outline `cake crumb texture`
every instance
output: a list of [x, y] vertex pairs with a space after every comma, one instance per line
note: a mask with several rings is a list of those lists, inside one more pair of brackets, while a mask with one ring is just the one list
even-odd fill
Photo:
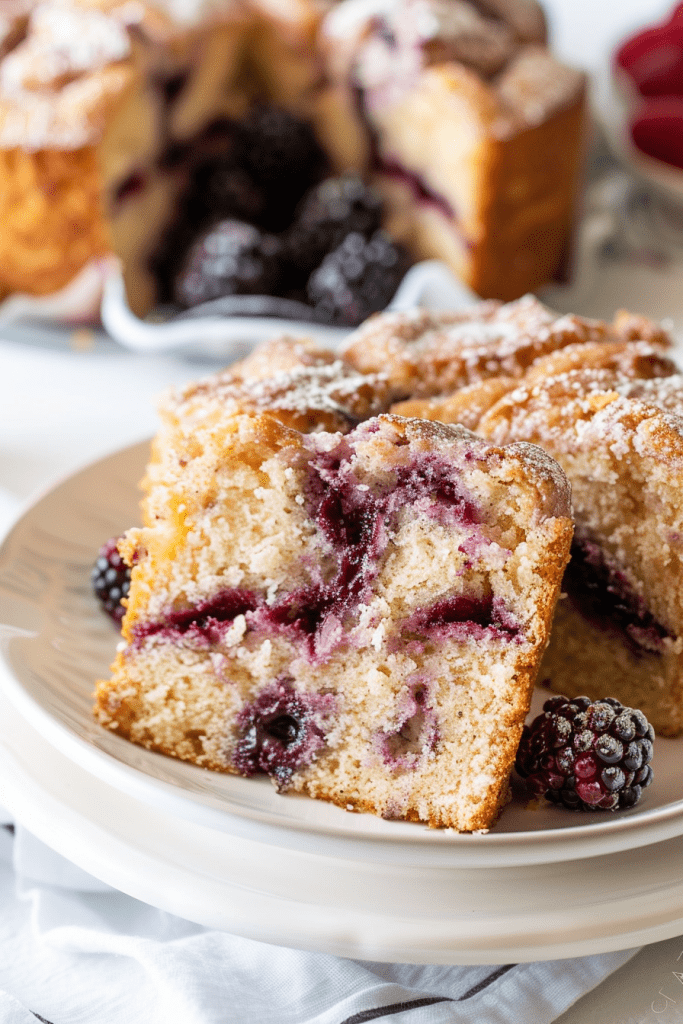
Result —
[[496, 447], [458, 426], [385, 414], [367, 419], [346, 433], [302, 432], [261, 411], [239, 411], [212, 418], [187, 435], [182, 417], [164, 426], [164, 454], [155, 471], [156, 509], [143, 528], [128, 531], [120, 548], [133, 573], [122, 638], [111, 679], [97, 684], [98, 721], [134, 742], [215, 770], [250, 775], [267, 772], [280, 790], [298, 790], [344, 807], [466, 831], [491, 827], [507, 797], [509, 777], [573, 535], [568, 485], [556, 463], [538, 448], [525, 443]]

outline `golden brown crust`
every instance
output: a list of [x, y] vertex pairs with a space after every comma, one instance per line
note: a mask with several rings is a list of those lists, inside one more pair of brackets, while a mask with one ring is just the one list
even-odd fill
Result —
[[390, 402], [390, 387], [384, 374], [362, 374], [307, 339], [298, 339], [285, 336], [259, 346], [249, 357], [166, 398], [160, 410], [164, 422], [169, 425], [180, 425], [188, 434], [241, 412], [267, 413], [293, 429], [306, 433], [323, 430], [347, 432], [359, 422], [386, 410]]
[[[567, 315], [560, 316], [528, 296], [503, 306], [492, 302], [482, 303], [462, 313], [441, 313], [418, 309], [405, 313], [384, 313], [373, 316], [348, 338], [341, 351], [344, 358], [362, 372], [384, 371], [388, 374], [395, 397], [426, 397], [450, 394], [467, 385], [493, 377], [507, 376], [522, 378], [530, 366], [543, 357], [572, 346], [566, 365], [580, 361], [580, 351], [586, 345], [587, 360], [617, 366], [633, 363], [631, 373], [645, 376], [660, 372], [671, 372], [672, 365], [660, 350], [652, 347], [628, 348], [612, 326], [602, 321]], [[606, 343], [617, 346], [611, 349], [598, 347]], [[644, 332], [653, 325], [642, 323]]]
[[476, 432], [480, 420], [486, 411], [508, 392], [518, 385], [519, 381], [512, 377], [494, 377], [489, 379], [466, 386], [449, 396], [430, 399], [410, 399], [393, 405], [390, 412], [403, 416], [411, 416], [448, 423], [458, 423], [471, 430]]
[[4, 290], [42, 294], [52, 293], [71, 281], [91, 258], [103, 255], [110, 250], [109, 232], [101, 202], [100, 176], [95, 153], [91, 146], [67, 153], [52, 150], [29, 154], [20, 149], [0, 150], [0, 221], [3, 227], [0, 237], [0, 281]]
[[[527, 371], [524, 378], [527, 383], [574, 370], [594, 368], [613, 371], [629, 379], [665, 378], [677, 373], [677, 366], [664, 352], [660, 343], [652, 344], [648, 341], [626, 341], [591, 343], [568, 346], [534, 361]], [[640, 328], [645, 337], [649, 333], [648, 329], [656, 326], [642, 318], [638, 318], [641, 322]], [[670, 343], [668, 336], [661, 331], [661, 337]]]

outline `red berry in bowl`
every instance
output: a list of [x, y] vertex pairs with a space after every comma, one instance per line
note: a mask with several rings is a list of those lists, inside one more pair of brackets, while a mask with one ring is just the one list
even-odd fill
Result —
[[679, 95], [683, 94], [683, 23], [677, 22], [672, 25], [660, 26], [647, 30], [629, 40], [617, 51], [616, 60], [618, 65], [623, 68], [632, 79], [641, 95], [650, 96]]
[[585, 695], [571, 699], [557, 695], [545, 702], [543, 712], [524, 728], [516, 760], [516, 770], [525, 780], [530, 792], [572, 809], [585, 810], [620, 810], [635, 806], [641, 798], [642, 790], [651, 783], [653, 775], [650, 763], [653, 753], [654, 731], [642, 711], [623, 706], [617, 699], [607, 698], [593, 702]]
[[630, 128], [632, 141], [637, 148], [648, 155], [671, 165], [683, 168], [683, 97], [668, 96], [649, 99], [639, 111]]

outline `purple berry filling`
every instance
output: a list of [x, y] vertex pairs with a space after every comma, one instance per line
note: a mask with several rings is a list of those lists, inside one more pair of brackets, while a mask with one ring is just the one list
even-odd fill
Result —
[[[406, 186], [410, 191], [415, 202], [419, 204], [431, 206], [451, 221], [456, 229], [459, 222], [457, 214], [445, 197], [431, 189], [422, 177], [405, 167], [399, 162], [384, 155], [380, 151], [378, 135], [366, 110], [366, 93], [362, 87], [356, 86], [354, 90], [355, 105], [359, 117], [364, 125], [369, 137], [371, 152], [370, 159], [373, 170]], [[395, 40], [390, 28], [384, 19], [376, 19], [375, 30], [389, 45], [393, 47]], [[473, 244], [458, 231], [463, 242], [468, 248]]]
[[436, 209], [444, 216], [453, 222], [457, 220], [454, 209], [444, 197], [430, 189], [422, 177], [410, 171], [397, 162], [377, 155], [375, 159], [376, 170], [381, 174], [403, 185], [409, 189], [415, 203], [430, 206]]
[[259, 605], [259, 599], [251, 592], [238, 589], [229, 589], [219, 593], [212, 598], [193, 608], [170, 612], [162, 622], [148, 621], [135, 626], [133, 632], [134, 642], [140, 644], [150, 637], [155, 636], [177, 641], [188, 635], [191, 640], [211, 644], [220, 643], [226, 627], [239, 615], [254, 611]]
[[309, 765], [326, 742], [321, 720], [334, 709], [335, 700], [332, 695], [310, 694], [295, 692], [290, 680], [281, 680], [262, 692], [254, 702], [245, 706], [237, 719], [239, 736], [232, 762], [239, 773], [249, 777], [259, 772], [267, 773], [276, 781], [280, 789], [286, 788], [295, 772]]
[[116, 189], [114, 195], [114, 203], [118, 205], [123, 203], [141, 194], [147, 184], [147, 176], [141, 171], [134, 171], [123, 180]]
[[490, 595], [474, 598], [463, 595], [457, 595], [437, 602], [414, 612], [404, 623], [403, 632], [420, 636], [444, 639], [450, 637], [479, 639], [496, 637], [507, 641], [519, 636], [520, 628], [500, 602]]
[[607, 558], [597, 543], [585, 538], [575, 538], [571, 551], [571, 558], [563, 579], [563, 588], [576, 610], [598, 630], [618, 636], [634, 658], [638, 659], [646, 655], [662, 655], [664, 639], [672, 635], [653, 616], [640, 596], [636, 594], [624, 574], [608, 562]]
[[432, 518], [473, 525], [479, 521], [476, 507], [464, 490], [454, 467], [432, 454], [423, 455], [398, 471], [393, 484], [374, 490], [358, 481], [351, 467], [352, 446], [345, 438], [332, 452], [320, 453], [311, 460], [308, 493], [309, 513], [332, 550], [333, 566], [327, 579], [298, 588], [278, 601], [273, 607], [262, 610], [258, 617], [275, 626], [286, 629], [307, 644], [309, 657], [324, 657], [341, 641], [343, 617], [368, 597], [370, 587], [379, 570], [379, 560], [388, 542], [388, 524], [404, 506], [410, 505]]
[[163, 98], [164, 104], [168, 107], [172, 106], [175, 101], [188, 83], [189, 77], [189, 72], [180, 72], [168, 77], [159, 78], [158, 87]]
[[[171, 612], [163, 621], [143, 623], [135, 628], [134, 640], [138, 645], [151, 636], [206, 645], [220, 644], [229, 625], [239, 615], [245, 615], [250, 630], [284, 632], [304, 649], [311, 661], [327, 659], [343, 642], [345, 619], [370, 596], [370, 588], [380, 569], [380, 559], [389, 542], [391, 522], [404, 506], [439, 522], [476, 526], [481, 520], [476, 506], [461, 484], [457, 468], [432, 453], [422, 454], [396, 472], [392, 483], [371, 487], [360, 482], [352, 470], [353, 446], [345, 437], [333, 451], [318, 453], [310, 460], [307, 499], [309, 514], [327, 544], [322, 567], [312, 581], [285, 594], [269, 607], [263, 596], [239, 589], [226, 590], [194, 608]], [[499, 601], [461, 596], [447, 599], [414, 613], [404, 627], [410, 633], [431, 636], [500, 636], [510, 640], [520, 629]]]

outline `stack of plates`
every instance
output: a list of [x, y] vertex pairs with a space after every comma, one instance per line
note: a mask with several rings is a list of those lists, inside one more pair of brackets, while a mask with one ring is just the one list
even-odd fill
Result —
[[186, 918], [265, 941], [375, 960], [441, 963], [492, 963], [566, 957], [632, 946], [678, 935], [683, 931], [683, 740], [656, 740], [655, 780], [636, 809], [620, 814], [575, 814], [547, 805], [530, 805], [517, 792], [491, 833], [466, 835], [356, 814], [296, 795], [278, 795], [266, 778], [246, 779], [209, 772], [139, 748], [97, 726], [91, 712], [94, 679], [106, 675], [119, 638], [90, 591], [90, 568], [100, 543], [138, 521], [138, 487], [148, 448], [140, 444], [101, 460], [61, 483], [24, 513], [0, 549], [0, 799], [40, 839], [85, 869], [127, 893]]

